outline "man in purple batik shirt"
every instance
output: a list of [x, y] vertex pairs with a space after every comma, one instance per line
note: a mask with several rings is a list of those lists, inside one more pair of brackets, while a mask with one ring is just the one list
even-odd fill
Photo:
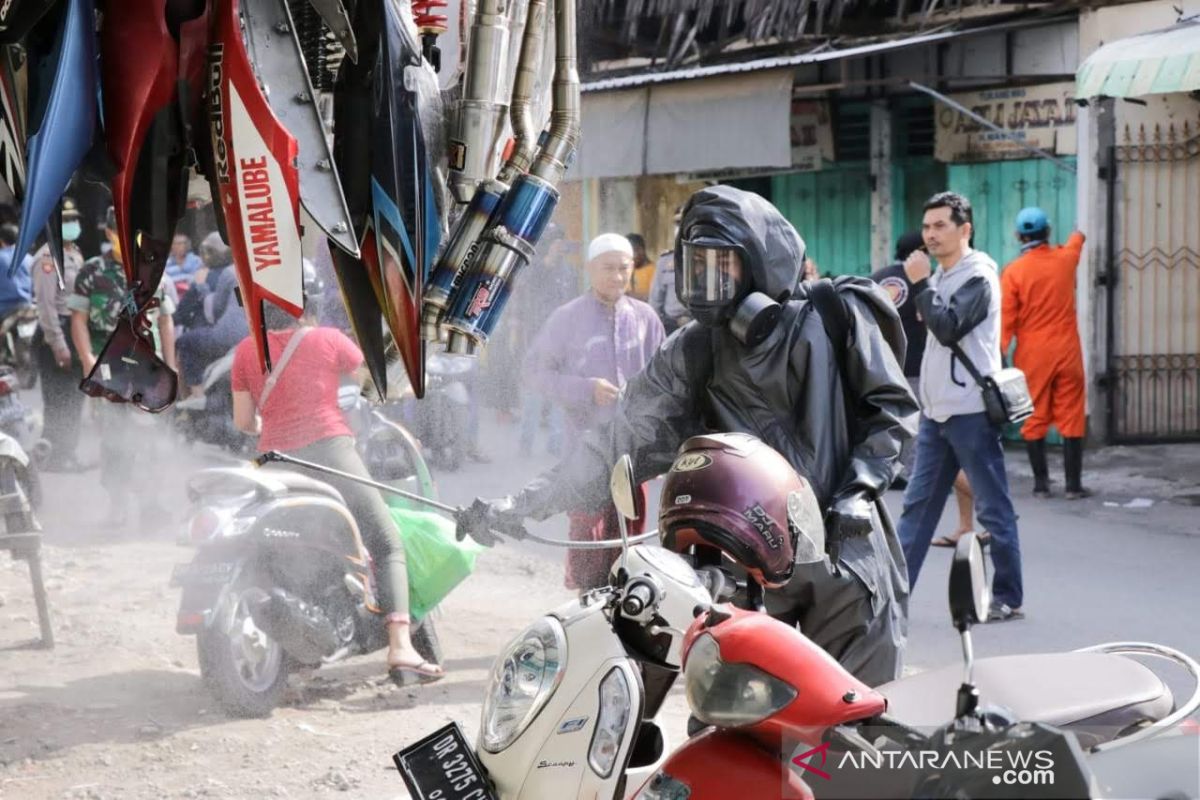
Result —
[[[591, 288], [586, 293], [553, 311], [535, 339], [525, 361], [525, 374], [532, 387], [563, 407], [567, 418], [567, 440], [577, 439], [583, 432], [610, 420], [618, 397], [627, 382], [646, 365], [665, 337], [663, 326], [655, 311], [647, 304], [626, 295], [633, 269], [633, 250], [627, 239], [616, 233], [604, 233], [590, 243], [586, 268]], [[578, 551], [568, 552], [566, 587], [583, 591], [604, 584], [616, 550]], [[592, 541], [619, 537], [615, 508], [610, 506], [598, 513], [579, 510], [570, 513], [572, 540]]]

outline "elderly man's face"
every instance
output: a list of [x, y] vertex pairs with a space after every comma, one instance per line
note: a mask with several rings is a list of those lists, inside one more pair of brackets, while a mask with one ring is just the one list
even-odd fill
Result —
[[190, 239], [184, 235], [176, 235], [172, 241], [171, 252], [174, 257], [177, 261], [181, 261], [187, 254], [190, 250]]
[[597, 296], [608, 303], [616, 302], [626, 292], [633, 270], [633, 259], [617, 251], [609, 251], [588, 262], [587, 269], [591, 287]]

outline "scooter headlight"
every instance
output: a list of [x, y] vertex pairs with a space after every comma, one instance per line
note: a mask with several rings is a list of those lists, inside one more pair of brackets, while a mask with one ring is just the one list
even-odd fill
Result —
[[588, 755], [589, 764], [595, 773], [604, 779], [611, 775], [629, 719], [631, 702], [629, 687], [626, 677], [620, 668], [613, 667], [601, 682], [599, 692], [599, 709], [596, 726]]
[[501, 654], [494, 664], [483, 708], [481, 731], [482, 747], [490, 753], [499, 753], [514, 742], [532, 722], [551, 697], [561, 681], [567, 658], [565, 633], [560, 623], [552, 617], [545, 617], [521, 633]]
[[719, 646], [711, 635], [704, 634], [695, 640], [686, 657], [685, 672], [686, 692], [690, 708], [697, 719], [706, 724], [722, 727], [737, 727], [760, 722], [785, 707], [796, 698], [796, 690], [788, 684], [749, 664], [725, 662], [721, 660]]

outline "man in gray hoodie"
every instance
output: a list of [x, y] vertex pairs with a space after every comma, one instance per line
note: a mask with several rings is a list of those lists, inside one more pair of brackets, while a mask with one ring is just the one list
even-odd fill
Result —
[[928, 253], [938, 261], [939, 270], [933, 275], [929, 256], [917, 249], [905, 260], [905, 273], [912, 283], [916, 306], [930, 333], [920, 368], [919, 395], [923, 411], [918, 434], [915, 472], [909, 482], [898, 527], [908, 567], [910, 585], [914, 586], [959, 468], [964, 471], [975, 494], [979, 520], [991, 536], [994, 569], [992, 606], [988, 620], [1021, 619], [1023, 594], [1017, 524], [1007, 482], [1000, 429], [988, 421], [980, 389], [951, 347], [956, 343], [983, 376], [1001, 369], [1000, 336], [1001, 296], [997, 266], [989, 256], [970, 247], [973, 230], [971, 205], [963, 196], [947, 191], [933, 196], [925, 205], [922, 233]]

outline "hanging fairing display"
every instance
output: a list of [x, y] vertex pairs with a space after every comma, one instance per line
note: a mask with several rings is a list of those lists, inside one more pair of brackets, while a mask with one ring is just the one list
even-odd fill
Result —
[[[558, 200], [557, 188], [578, 140], [579, 90], [575, 62], [575, 0], [480, 0], [463, 19], [466, 51], [447, 61], [463, 65], [461, 100], [445, 108], [436, 73], [442, 59], [436, 38], [447, 29], [442, 0], [10, 0], [0, 14], [0, 177], [22, 205], [19, 252], [29, 252], [43, 235], [61, 269], [61, 198], [80, 168], [111, 182], [115, 222], [113, 257], [122, 263], [127, 285], [115, 331], [80, 387], [87, 393], [156, 413], [175, 400], [177, 378], [158, 355], [150, 327], [170, 243], [183, 212], [192, 171], [208, 179], [222, 236], [232, 249], [243, 309], [264, 371], [271, 368], [262, 313], [268, 302], [297, 317], [304, 312], [303, 236], [309, 223], [328, 239], [347, 311], [380, 396], [387, 394], [387, 352], [397, 352], [415, 395], [423, 395], [427, 347], [473, 355], [493, 332], [518, 271], [527, 264]], [[530, 110], [553, 3], [556, 52], [551, 123], [540, 139]], [[332, 94], [332, 118], [323, 117], [322, 93]]]

